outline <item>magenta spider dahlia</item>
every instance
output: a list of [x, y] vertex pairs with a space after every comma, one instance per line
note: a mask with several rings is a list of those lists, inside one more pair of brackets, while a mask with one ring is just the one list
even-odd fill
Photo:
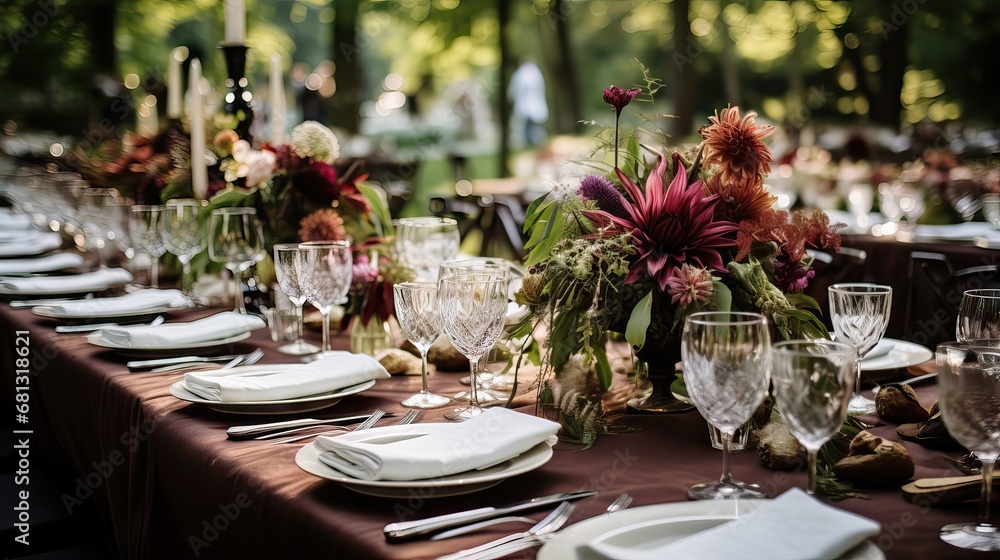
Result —
[[687, 185], [687, 175], [679, 155], [674, 153], [675, 174], [671, 183], [666, 185], [666, 160], [662, 154], [657, 154], [657, 162], [648, 177], [644, 189], [634, 184], [619, 169], [615, 170], [631, 201], [618, 194], [626, 215], [620, 217], [602, 210], [584, 211], [585, 216], [612, 235], [632, 231], [632, 241], [638, 251], [638, 257], [632, 264], [624, 282], [631, 283], [648, 277], [654, 281], [662, 292], [666, 291], [674, 270], [686, 263], [699, 267], [722, 272], [727, 270], [718, 249], [734, 246], [735, 242], [727, 236], [739, 228], [736, 224], [726, 221], [713, 221], [714, 210], [719, 201], [718, 195], [704, 196], [702, 180]]

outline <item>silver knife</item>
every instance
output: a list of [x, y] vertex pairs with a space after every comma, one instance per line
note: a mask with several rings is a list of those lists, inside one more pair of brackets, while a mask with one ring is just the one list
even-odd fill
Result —
[[244, 439], [279, 430], [279, 434], [273, 434], [270, 437], [276, 437], [288, 430], [309, 426], [342, 423], [366, 419], [372, 415], [370, 413], [329, 419], [319, 419], [309, 418], [262, 424], [230, 427], [227, 431], [227, 435], [229, 439]]
[[497, 508], [491, 507], [481, 508], [414, 521], [391, 523], [384, 527], [383, 532], [387, 541], [401, 541], [419, 537], [457, 526], [508, 515], [512, 513], [532, 510], [563, 501], [575, 500], [595, 495], [597, 491], [578, 491], [552, 495], [543, 497], [539, 497]]
[[172, 358], [166, 358], [146, 360], [130, 361], [125, 365], [130, 369], [141, 369], [179, 364], [191, 362], [208, 362], [219, 361], [226, 362], [238, 356], [236, 355], [228, 355], [224, 356], [212, 356], [208, 357], [202, 356], [187, 356]]

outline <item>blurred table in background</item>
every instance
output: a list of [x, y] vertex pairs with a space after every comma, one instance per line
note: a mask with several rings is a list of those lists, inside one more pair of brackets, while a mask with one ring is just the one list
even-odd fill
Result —
[[[854, 251], [847, 251], [831, 263], [817, 265], [817, 274], [805, 292], [820, 301], [824, 321], [829, 324], [827, 297], [827, 287], [838, 282], [870, 282], [893, 286], [892, 310], [886, 336], [909, 340], [933, 349], [936, 344], [954, 338], [954, 318], [961, 300], [961, 290], [987, 287], [997, 282], [996, 268], [1000, 262], [1000, 251], [978, 247], [970, 242], [951, 242], [935, 241], [903, 242], [891, 237], [877, 237], [870, 235], [844, 234], [842, 247], [865, 252], [863, 261], [847, 256]], [[928, 264], [950, 267], [953, 278], [965, 271], [966, 280], [949, 285], [943, 282], [931, 282], [928, 277]], [[943, 256], [944, 260], [937, 263], [932, 255]], [[942, 270], [935, 278], [948, 275], [947, 270]]]

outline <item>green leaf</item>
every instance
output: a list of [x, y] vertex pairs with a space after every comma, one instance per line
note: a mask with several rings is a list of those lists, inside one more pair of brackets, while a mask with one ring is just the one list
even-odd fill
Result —
[[646, 333], [651, 320], [651, 314], [653, 291], [651, 290], [647, 295], [640, 300], [633, 309], [626, 328], [625, 337], [631, 346], [636, 350], [641, 349], [644, 345], [646, 337]]
[[548, 198], [548, 192], [537, 198], [529, 204], [525, 213], [526, 217], [523, 229], [524, 234], [528, 232], [542, 215], [544, 211], [553, 205], [557, 200]]
[[790, 294], [786, 294], [786, 299], [794, 306], [798, 308], [815, 309], [813, 310], [822, 311], [817, 300], [810, 296], [803, 293], [792, 293]]
[[371, 185], [364, 183], [358, 183], [357, 186], [359, 192], [365, 197], [372, 209], [371, 216], [376, 233], [378, 237], [385, 238], [393, 234], [393, 228], [390, 214], [387, 206], [379, 190]]
[[551, 227], [552, 220], [556, 212], [560, 212], [560, 208], [558, 204], [545, 205], [540, 211], [539, 214], [535, 219], [535, 223], [531, 230], [531, 234], [525, 245], [525, 249], [530, 249], [544, 239], [545, 232]]
[[530, 252], [524, 266], [529, 267], [539, 263], [547, 259], [552, 249], [559, 241], [562, 237], [561, 233], [566, 223], [566, 217], [559, 205], [553, 205], [553, 216], [548, 221], [537, 243]]
[[717, 311], [730, 311], [732, 306], [732, 291], [719, 279], [712, 277], [713, 291], [713, 302], [715, 305]]
[[595, 361], [595, 366], [596, 372], [602, 391], [607, 391], [611, 385], [613, 373], [608, 359], [606, 354], [604, 342], [602, 338], [598, 336], [599, 342], [593, 345], [593, 350]]
[[633, 172], [636, 177], [640, 176], [640, 171], [639, 167], [641, 161], [639, 151], [640, 150], [639, 143], [634, 134], [628, 138], [627, 149], [628, 160], [633, 162]]

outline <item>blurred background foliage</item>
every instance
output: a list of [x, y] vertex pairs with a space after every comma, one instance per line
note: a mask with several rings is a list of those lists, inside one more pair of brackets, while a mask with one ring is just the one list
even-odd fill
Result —
[[[707, 114], [730, 103], [756, 109], [769, 119], [795, 127], [814, 121], [865, 123], [897, 129], [918, 123], [959, 121], [980, 126], [996, 126], [1000, 112], [992, 97], [1000, 80], [1000, 63], [992, 51], [1000, 33], [1000, 3], [994, 0], [794, 1], [748, 0], [247, 0], [250, 90], [266, 95], [267, 58], [281, 53], [300, 117], [316, 118], [350, 132], [359, 132], [363, 119], [380, 117], [373, 103], [389, 90], [403, 92], [407, 106], [394, 108], [422, 113], [455, 82], [472, 81], [489, 95], [495, 122], [505, 123], [509, 108], [504, 101], [508, 78], [520, 61], [534, 60], [545, 74], [551, 117], [545, 125], [550, 134], [581, 133], [581, 120], [609, 121], [612, 115], [601, 101], [601, 88], [611, 85], [645, 85], [639, 62], [664, 83], [655, 107], [642, 108], [643, 114], [677, 114], [659, 125], [682, 138]], [[0, 50], [0, 123], [79, 136], [96, 123], [108, 98], [120, 96], [135, 102], [153, 94], [164, 107], [164, 77], [171, 48], [182, 45], [203, 62], [207, 76], [221, 91], [225, 68], [216, 46], [223, 36], [223, 4], [215, 0], [6, 0], [0, 4], [0, 22], [8, 48]]]

